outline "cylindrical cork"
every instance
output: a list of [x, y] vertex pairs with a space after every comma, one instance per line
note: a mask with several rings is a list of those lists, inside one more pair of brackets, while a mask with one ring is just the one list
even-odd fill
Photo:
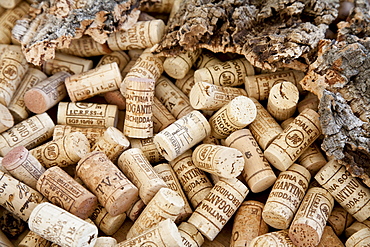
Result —
[[113, 52], [105, 55], [100, 59], [98, 64], [96, 67], [102, 66], [103, 65], [112, 63], [116, 62], [120, 71], [122, 75], [122, 73], [126, 66], [129, 62], [130, 61], [130, 57], [123, 51], [115, 51]]
[[43, 114], [36, 115], [22, 121], [6, 131], [0, 134], [0, 155], [4, 156], [12, 149], [17, 146], [23, 146], [28, 149], [35, 147], [48, 139], [52, 136], [54, 125], [53, 121], [47, 113], [41, 113]]
[[117, 105], [118, 109], [121, 110], [125, 110], [126, 108], [126, 100], [120, 91], [121, 90], [112, 90], [114, 91], [110, 91], [103, 94], [103, 96], [107, 103], [113, 105]]
[[67, 93], [65, 83], [66, 78], [70, 76], [69, 72], [61, 71], [52, 76], [40, 82], [27, 91], [24, 95], [24, 102], [27, 109], [34, 113], [39, 114], [45, 112], [51, 108], [58, 103], [67, 96]]
[[346, 169], [345, 166], [339, 165], [335, 160], [331, 160], [323, 167], [322, 167], [316, 175], [315, 178], [321, 186], [329, 191], [329, 192], [339, 204], [357, 220], [361, 222], [365, 220], [369, 217], [370, 213], [370, 200], [367, 198], [370, 198], [370, 189], [365, 186], [360, 182], [358, 178], [353, 177]]
[[139, 198], [126, 212], [128, 218], [130, 218], [130, 220], [134, 222], [139, 216], [142, 212], [146, 206], [146, 204]]
[[253, 98], [249, 98], [255, 103], [257, 110], [257, 115], [255, 119], [248, 127], [254, 137], [257, 141], [262, 150], [265, 150], [278, 135], [284, 131], [281, 127], [265, 108], [259, 102], [259, 101]]
[[107, 41], [109, 48], [115, 51], [137, 49], [142, 49], [149, 48], [153, 46], [159, 42], [164, 34], [165, 28], [165, 23], [161, 20], [155, 20], [151, 21], [144, 21], [138, 22], [132, 26], [132, 27], [125, 31], [120, 31], [110, 34]]
[[14, 120], [12, 115], [8, 108], [2, 104], [0, 104], [0, 133], [4, 132], [5, 131], [14, 126]]
[[94, 146], [98, 139], [103, 136], [106, 129], [104, 128], [90, 128], [76, 127], [68, 125], [56, 125], [53, 132], [53, 140], [58, 140], [56, 139], [62, 138], [66, 135], [70, 133], [76, 132], [80, 132], [86, 136], [90, 144], [90, 147]]
[[87, 57], [98, 56], [108, 54], [112, 52], [109, 48], [107, 44], [101, 44], [95, 41], [92, 37], [86, 36], [78, 39], [73, 39], [70, 43], [69, 47], [58, 50], [60, 52], [64, 53], [81, 57]]
[[160, 1], [152, 3], [146, 2], [140, 5], [140, 9], [142, 12], [157, 13], [161, 13], [168, 14], [171, 12], [174, 2], [174, 0], [160, 0]]
[[268, 233], [269, 229], [268, 225], [263, 221], [262, 217], [262, 213], [264, 204], [257, 201], [249, 200], [243, 202], [237, 211], [236, 210], [231, 236], [230, 247], [244, 247], [249, 246], [252, 239], [261, 235]]
[[259, 247], [274, 246], [295, 247], [296, 247], [290, 239], [288, 235], [288, 230], [279, 230], [281, 231], [277, 231], [264, 234], [255, 238], [249, 243], [248, 247]]
[[277, 229], [287, 229], [293, 219], [294, 215], [303, 199], [306, 191], [307, 191], [309, 182], [311, 178], [309, 171], [305, 168], [297, 164], [293, 164], [288, 170], [280, 173], [270, 193], [263, 210], [262, 216], [265, 222], [269, 225]]
[[370, 246], [370, 228], [364, 228], [355, 233], [350, 237], [349, 237], [345, 243], [345, 246], [348, 247], [366, 247]]
[[165, 158], [164, 158], [156, 147], [155, 143], [153, 142], [153, 138], [148, 138], [144, 139], [130, 139], [131, 147], [133, 148], [137, 148], [141, 150], [146, 158], [147, 158], [149, 162], [153, 164], [161, 162], [165, 160]]
[[187, 222], [195, 226], [207, 239], [212, 241], [222, 229], [238, 208], [243, 202], [249, 191], [247, 187], [242, 182], [235, 178], [236, 179], [221, 180], [217, 182], [205, 199], [199, 204]]
[[308, 146], [312, 144], [321, 134], [321, 128], [318, 113], [310, 109], [306, 109], [296, 117], [292, 123], [280, 134], [273, 141], [264, 152], [264, 155], [271, 164], [281, 171], [284, 171], [295, 162]]
[[43, 72], [35, 68], [29, 68], [22, 80], [22, 81], [13, 96], [13, 97], [8, 106], [8, 108], [16, 121], [17, 122], [21, 121], [27, 118], [29, 114], [29, 112], [25, 105], [24, 99], [24, 95], [27, 91], [40, 82], [46, 79], [47, 77]]
[[45, 202], [36, 207], [31, 214], [29, 222], [29, 229], [42, 237], [59, 245], [64, 246], [78, 247], [79, 246], [93, 247], [96, 241], [98, 234], [98, 230], [96, 226], [85, 221], [59, 207], [49, 203]]
[[177, 120], [190, 112], [194, 110], [190, 104], [189, 99], [182, 91], [178, 88], [167, 78], [165, 76], [161, 76], [156, 83], [155, 91], [155, 95], [159, 100], [170, 112]]
[[313, 143], [312, 144], [308, 146], [302, 154], [298, 157], [297, 162], [298, 163], [306, 168], [310, 171], [311, 175], [315, 175], [327, 162], [320, 149], [317, 144]]
[[283, 71], [271, 73], [256, 75], [246, 76], [245, 81], [245, 88], [248, 93], [248, 96], [254, 98], [258, 100], [264, 100], [268, 99], [271, 88], [275, 85], [284, 81], [288, 81], [292, 83], [299, 88], [299, 81], [302, 80], [305, 75], [302, 71], [294, 70], [289, 71]]
[[178, 226], [178, 230], [181, 236], [184, 247], [185, 246], [200, 247], [204, 243], [204, 239], [202, 235], [198, 229], [191, 224], [184, 221]]
[[93, 61], [91, 60], [82, 58], [77, 56], [69, 55], [57, 52], [56, 51], [54, 59], [51, 59], [44, 61], [42, 67], [44, 72], [48, 75], [53, 75], [61, 71], [64, 71], [69, 73], [70, 74], [79, 74], [83, 72], [85, 72], [93, 68]]
[[98, 204], [98, 205], [94, 210], [92, 214], [89, 217], [101, 231], [108, 235], [112, 235], [121, 227], [124, 222], [126, 218], [126, 213], [119, 214], [115, 216], [110, 215], [104, 207], [100, 204]]
[[167, 186], [163, 179], [157, 174], [149, 162], [145, 157], [143, 153], [140, 149], [136, 148], [132, 148], [127, 150], [122, 153], [118, 160], [118, 166], [123, 172], [130, 180], [134, 184], [138, 187], [139, 191], [139, 195], [145, 204], [148, 204], [159, 190], [162, 188], [167, 188]]
[[[9, 240], [7, 236], [0, 230], [0, 246], [5, 247], [14, 247], [13, 243]], [[19, 246], [21, 246], [20, 244]]]
[[23, 239], [19, 242], [18, 246], [21, 247], [49, 247], [51, 244], [51, 242], [43, 238], [39, 235], [33, 232], [34, 231], [29, 231]]
[[117, 123], [118, 113], [118, 109], [116, 105], [100, 104], [96, 103], [72, 102], [60, 102], [58, 106], [57, 122], [58, 124], [75, 126], [80, 127], [106, 128], [111, 126], [115, 127]]
[[37, 181], [41, 175], [45, 172], [45, 169], [35, 157], [23, 146], [19, 146], [14, 148], [9, 152], [7, 153], [2, 161], [2, 165], [8, 170], [11, 175], [32, 188], [36, 190], [36, 185]]
[[311, 246], [313, 247], [318, 245], [321, 239], [328, 218], [334, 206], [334, 200], [332, 196], [325, 189], [318, 187], [313, 187], [308, 190], [290, 226], [289, 231], [289, 236], [293, 243], [298, 246]]
[[117, 244], [117, 240], [115, 238], [106, 236], [107, 237], [98, 237], [94, 246], [95, 247], [115, 247]]
[[330, 247], [334, 246], [339, 247], [345, 247], [341, 240], [338, 237], [330, 226], [325, 226], [324, 229], [321, 240], [318, 246], [316, 247]]
[[226, 138], [232, 133], [236, 131], [245, 127], [255, 120], [257, 113], [257, 108], [252, 100], [245, 96], [238, 96], [232, 100], [215, 113], [209, 120], [211, 128], [211, 135], [218, 139]]
[[2, 165], [2, 161], [3, 159], [4, 158], [0, 157], [0, 172], [7, 173], [5, 174], [11, 175], [7, 169]]
[[115, 166], [103, 152], [91, 152], [79, 161], [76, 168], [77, 176], [81, 178], [91, 192], [92, 192], [97, 196], [99, 201], [103, 206], [112, 216], [116, 216], [125, 212], [135, 201], [138, 195], [138, 190], [119, 169], [116, 165]]
[[132, 247], [151, 246], [154, 244], [158, 247], [182, 247], [183, 245], [181, 237], [176, 225], [173, 220], [167, 219], [160, 222], [151, 228], [147, 228], [140, 234], [131, 238], [127, 238], [128, 240], [118, 243], [116, 247]]
[[202, 52], [194, 64], [194, 68], [199, 69], [207, 67], [210, 67], [217, 64], [221, 63], [221, 60], [220, 60], [213, 55], [213, 53], [208, 52], [204, 50]]
[[198, 49], [194, 51], [185, 51], [185, 53], [182, 53], [174, 57], [167, 57], [164, 62], [163, 64], [164, 68], [164, 71], [171, 77], [176, 79], [180, 79], [184, 78], [191, 68], [203, 50], [199, 49]]
[[41, 192], [50, 202], [83, 219], [88, 218], [97, 206], [97, 197], [85, 188], [71, 177], [64, 171], [59, 167], [51, 167], [44, 172], [41, 176], [37, 182], [37, 190]]
[[211, 129], [209, 124], [206, 118], [198, 111], [192, 111], [169, 126], [157, 134], [155, 136], [153, 140], [161, 154], [169, 161], [170, 161], [181, 155], [183, 153], [194, 146], [201, 141], [210, 134]]
[[225, 142], [226, 146], [238, 149], [243, 154], [244, 162], [244, 168], [242, 172], [242, 175], [253, 193], [258, 193], [265, 190], [275, 183], [276, 177], [270, 165], [267, 161], [263, 154], [263, 153], [255, 139], [247, 128], [233, 132], [230, 136], [226, 138]]
[[299, 92], [297, 87], [292, 83], [287, 81], [283, 81], [274, 85], [271, 89], [268, 98], [267, 109], [272, 116], [278, 121], [283, 121], [287, 119], [292, 116], [296, 112], [297, 105], [299, 98]]
[[181, 185], [190, 202], [195, 209], [199, 204], [209, 193], [213, 186], [211, 182], [208, 178], [204, 172], [195, 166], [192, 160], [192, 152], [193, 151], [189, 150], [184, 153], [175, 159], [170, 162], [169, 163], [173, 169], [178, 178]]
[[348, 239], [351, 236], [355, 233], [362, 229], [366, 228], [370, 228], [370, 220], [364, 220], [366, 221], [360, 222], [356, 221], [351, 225], [345, 229], [345, 235]]
[[124, 124], [124, 134], [129, 137], [136, 138], [148, 138], [153, 136], [153, 122], [152, 118], [153, 114], [152, 108], [154, 97], [155, 81], [151, 79], [139, 78], [132, 78], [128, 79], [126, 78], [122, 84], [121, 93], [123, 90], [126, 101], [126, 112]]
[[297, 109], [299, 113], [303, 111], [304, 109], [309, 108], [315, 111], [318, 111], [319, 101], [318, 96], [310, 92], [304, 97], [304, 99], [299, 102], [297, 106]]
[[171, 124], [176, 121], [176, 119], [169, 111], [159, 100], [156, 96], [153, 99], [153, 103], [152, 108], [153, 114], [152, 118], [153, 122], [153, 131], [154, 133], [158, 133], [162, 130], [169, 126]]
[[27, 222], [33, 209], [41, 202], [47, 201], [41, 193], [7, 174], [0, 172], [0, 204], [6, 209], [24, 221]]
[[175, 83], [175, 84], [185, 95], [189, 97], [189, 92], [190, 94], [191, 89], [194, 85], [195, 84], [194, 77], [194, 72], [196, 72], [192, 69], [190, 69], [186, 75], [181, 79], [177, 79]]
[[[9, 44], [13, 41], [11, 41], [12, 34], [12, 30], [15, 25], [17, 20], [21, 19], [23, 16], [29, 12], [29, 8], [30, 6], [26, 1], [22, 1], [21, 3], [16, 6], [16, 7], [11, 9], [7, 9], [0, 17], [0, 26], [2, 27], [0, 30], [0, 43], [3, 44]], [[4, 1], [5, 4], [12, 1]]]
[[226, 178], [235, 178], [240, 175], [240, 174], [244, 168], [244, 159], [242, 153], [238, 150], [234, 148], [227, 147], [219, 145], [205, 144], [199, 144], [195, 149], [192, 155], [192, 159], [196, 167], [202, 170], [221, 177]]
[[128, 49], [128, 54], [131, 60], [132, 62], [132, 60], [136, 61], [144, 51], [143, 49], [130, 49], [129, 51]]
[[64, 137], [59, 139], [50, 141], [29, 151], [45, 168], [47, 168], [54, 166], [64, 167], [76, 164], [84, 155], [90, 151], [90, 145], [85, 135], [79, 132], [74, 132], [64, 136]]
[[7, 1], [2, 1], [0, 4], [1, 7], [8, 9], [13, 9], [16, 5], [22, 1], [23, 0], [9, 0]]
[[6, 106], [8, 106], [16, 90], [20, 84], [22, 80], [28, 69], [28, 65], [27, 61], [22, 53], [10, 50], [6, 50], [1, 56], [0, 61], [0, 103]]
[[234, 86], [243, 85], [245, 82], [245, 77], [248, 76], [254, 75], [254, 69], [252, 65], [244, 58], [237, 59], [228, 61], [208, 67], [196, 70], [194, 74], [194, 78], [195, 82], [208, 82], [216, 85], [225, 86]]
[[154, 171], [160, 176], [167, 185], [168, 187], [169, 188], [178, 193], [182, 198], [184, 202], [184, 206], [175, 222], [179, 223], [185, 221], [191, 215], [193, 211], [183, 190], [175, 173], [172, 168], [169, 164], [163, 163], [164, 164], [160, 164], [153, 167]]
[[91, 151], [101, 151], [105, 153], [109, 159], [115, 162], [124, 150], [125, 150], [130, 146], [130, 142], [129, 141], [121, 131], [114, 127], [108, 127], [104, 133], [102, 137], [99, 138], [95, 144], [91, 149]]

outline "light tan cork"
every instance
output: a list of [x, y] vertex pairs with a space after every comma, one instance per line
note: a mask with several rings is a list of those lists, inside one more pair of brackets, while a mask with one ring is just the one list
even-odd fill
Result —
[[106, 128], [90, 128], [78, 127], [67, 125], [56, 125], [53, 132], [53, 140], [58, 140], [56, 139], [62, 138], [66, 135], [70, 133], [76, 132], [80, 132], [86, 136], [90, 144], [90, 147], [93, 147], [99, 138], [103, 136], [105, 131], [106, 131]]
[[[12, 34], [12, 30], [15, 25], [17, 20], [21, 19], [24, 15], [28, 13], [30, 5], [25, 1], [23, 1], [14, 8], [8, 9], [1, 15], [0, 20], [0, 26], [2, 27], [0, 30], [0, 39], [2, 44], [9, 44], [13, 41], [11, 40]], [[2, 1], [3, 4], [11, 3], [13, 1]]]
[[345, 243], [345, 246], [348, 247], [355, 247], [359, 246], [364, 247], [369, 247], [370, 245], [370, 228], [364, 228], [355, 233], [350, 237], [349, 237]]
[[140, 6], [140, 10], [144, 12], [155, 13], [160, 13], [169, 14], [171, 11], [173, 7], [175, 0], [163, 0], [153, 3], [151, 3], [147, 2], [147, 3]]
[[88, 59], [86, 59], [76, 56], [56, 52], [54, 57], [55, 58], [44, 61], [42, 67], [44, 72], [48, 75], [52, 75], [62, 71], [68, 72], [70, 74], [79, 74], [83, 72], [85, 72], [93, 68], [93, 61]]
[[335, 205], [329, 217], [327, 222], [332, 228], [336, 235], [340, 236], [355, 220], [351, 214], [346, 211], [343, 207], [339, 205]]
[[184, 221], [178, 226], [178, 230], [179, 232], [184, 246], [189, 246], [200, 247], [204, 243], [204, 239], [202, 235], [198, 229], [194, 226], [191, 224]]
[[137, 148], [141, 150], [150, 163], [158, 163], [166, 160], [165, 159], [156, 147], [155, 143], [153, 142], [153, 138], [139, 139], [132, 139], [131, 137], [130, 141], [132, 149], [133, 148]]
[[290, 239], [288, 235], [288, 230], [279, 230], [281, 231], [277, 231], [264, 234], [255, 238], [249, 243], [248, 247], [257, 247], [274, 246], [295, 247], [296, 247]]
[[185, 53], [182, 53], [174, 57], [167, 57], [164, 62], [163, 64], [164, 70], [169, 76], [175, 79], [180, 79], [184, 78], [200, 55], [202, 51], [201, 49], [198, 49], [194, 51], [185, 51]]
[[121, 73], [121, 75], [126, 66], [129, 62], [130, 61], [130, 57], [123, 51], [114, 51], [114, 52], [104, 55], [99, 61], [99, 62], [96, 67], [103, 66], [101, 65], [109, 64], [115, 62], [117, 63], [119, 70]]
[[139, 198], [126, 212], [127, 216], [132, 222], [136, 221], [136, 220], [142, 212], [146, 206], [146, 204]]
[[345, 229], [345, 235], [348, 239], [351, 236], [355, 233], [362, 229], [366, 228], [370, 228], [370, 220], [364, 220], [366, 221], [360, 222], [356, 221], [351, 225]]
[[177, 79], [175, 82], [175, 84], [185, 95], [189, 97], [189, 92], [190, 94], [191, 89], [194, 85], [195, 84], [194, 77], [194, 72], [196, 72], [192, 69], [190, 69], [186, 75], [181, 79]]
[[9, 1], [4, 1], [0, 3], [0, 6], [7, 9], [12, 9], [23, 0], [7, 0]]
[[316, 246], [319, 247], [334, 247], [332, 246], [341, 247], [345, 247], [341, 240], [338, 237], [330, 226], [325, 226], [324, 229], [320, 243]]
[[207, 50], [203, 50], [202, 52], [196, 61], [193, 66], [195, 69], [199, 69], [207, 67], [210, 67], [217, 64], [221, 63], [221, 61], [212, 54], [211, 53], [206, 51]]
[[152, 108], [153, 114], [152, 118], [153, 122], [153, 131], [154, 133], [158, 133], [162, 130], [169, 126], [171, 124], [176, 121], [176, 119], [170, 112], [161, 102], [157, 97], [153, 97], [153, 103]]
[[86, 36], [85, 36], [78, 39], [73, 39], [70, 43], [69, 47], [58, 50], [57, 51], [64, 53], [81, 57], [90, 57], [103, 55], [108, 54], [112, 52], [113, 51], [109, 49], [107, 44], [101, 44], [95, 41], [92, 37]]
[[14, 126], [14, 120], [12, 115], [8, 108], [2, 104], [0, 104], [0, 133], [4, 132], [5, 131]]
[[32, 231], [28, 231], [28, 232], [24, 238], [19, 242], [18, 246], [21, 247], [49, 247], [51, 244], [51, 242], [43, 238], [39, 235], [35, 233]]
[[91, 215], [89, 217], [95, 224], [99, 229], [107, 235], [112, 235], [121, 227], [124, 222], [126, 218], [126, 213], [119, 214], [115, 216], [110, 215], [104, 207], [100, 204], [98, 204]]
[[[9, 240], [7, 236], [0, 230], [0, 246], [5, 247], [14, 247], [13, 243]], [[20, 244], [19, 246], [21, 246]]]
[[304, 109], [309, 108], [315, 111], [318, 111], [319, 101], [318, 96], [310, 92], [304, 97], [304, 99], [299, 102], [297, 106], [297, 109], [299, 113], [303, 111]]
[[117, 244], [117, 240], [115, 238], [107, 236], [100, 236], [102, 237], [98, 237], [94, 246], [95, 247], [115, 247]]

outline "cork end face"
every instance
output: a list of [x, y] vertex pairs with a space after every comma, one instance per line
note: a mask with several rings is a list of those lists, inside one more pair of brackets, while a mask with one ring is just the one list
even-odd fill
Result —
[[14, 148], [6, 154], [1, 163], [2, 163], [3, 167], [9, 171], [15, 169], [22, 164], [23, 161], [26, 160], [29, 154], [28, 150], [23, 146], [19, 146]]
[[276, 168], [281, 171], [285, 171], [293, 164], [289, 162], [289, 157], [286, 158], [286, 154], [282, 152], [280, 148], [276, 150], [273, 144], [270, 144], [264, 152], [264, 155], [269, 162]]
[[107, 203], [104, 206], [105, 208], [111, 216], [116, 216], [121, 214], [125, 212], [137, 201], [138, 197], [138, 192], [139, 192], [137, 187], [130, 183], [131, 184], [126, 184], [125, 186], [121, 186], [111, 197], [107, 199]]
[[7, 107], [2, 104], [0, 104], [0, 133], [10, 128], [14, 125], [14, 120], [12, 115]]
[[302, 246], [313, 247], [317, 246], [319, 243], [321, 238], [315, 229], [308, 225], [304, 224], [294, 224], [294, 226], [291, 226], [289, 230], [289, 237], [294, 244], [298, 246]]
[[80, 132], [74, 132], [70, 134], [70, 140], [68, 144], [68, 148], [72, 151], [70, 152], [73, 153], [74, 159], [74, 161], [78, 162], [81, 158], [85, 156], [90, 150], [90, 144], [86, 136]]
[[[276, 211], [270, 210], [266, 211], [266, 205], [262, 213], [262, 217], [265, 222], [270, 226], [277, 229], [288, 229], [291, 220], [286, 219], [286, 216], [283, 215]], [[279, 205], [278, 203], [277, 208]]]
[[179, 57], [169, 57], [167, 58], [166, 58], [163, 64], [164, 69], [166, 73], [170, 76], [175, 79], [182, 79], [185, 77], [191, 66], [188, 62], [183, 59]]
[[271, 169], [271, 174], [267, 175], [262, 178], [260, 178], [252, 184], [253, 183], [248, 183], [249, 188], [250, 188], [253, 193], [259, 193], [271, 187], [275, 182], [277, 178]]
[[220, 158], [218, 161], [218, 165], [216, 166], [220, 167], [220, 169], [217, 175], [224, 178], [235, 178], [240, 175], [244, 168], [244, 159], [242, 154], [239, 150], [232, 148], [228, 148], [220, 154]]
[[232, 110], [230, 111], [234, 113], [233, 118], [236, 124], [244, 127], [248, 125], [255, 120], [255, 119], [257, 115], [257, 109], [253, 101], [247, 97], [245, 96], [239, 96], [235, 98], [230, 102], [230, 109]]
[[130, 146], [130, 142], [129, 141], [126, 137], [121, 131], [114, 127], [108, 127], [104, 134], [104, 137], [109, 140], [110, 138], [112, 141], [112, 142], [116, 143], [116, 144], [124, 147], [127, 148]]
[[91, 194], [86, 196], [87, 198], [83, 200], [77, 205], [76, 206], [75, 210], [74, 210], [70, 212], [82, 219], [87, 219], [94, 211], [97, 207], [98, 205], [98, 201], [96, 196], [89, 192], [88, 194]]
[[26, 107], [32, 112], [38, 114], [42, 113], [48, 110], [49, 106], [48, 102], [48, 98], [46, 94], [43, 92], [37, 89], [31, 89], [25, 93], [24, 98], [24, 102]]

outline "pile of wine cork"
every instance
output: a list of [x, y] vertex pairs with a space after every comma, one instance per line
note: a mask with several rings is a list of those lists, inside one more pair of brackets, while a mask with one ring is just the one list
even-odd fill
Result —
[[153, 54], [150, 49], [163, 38], [166, 23], [178, 6], [180, 1], [163, 0], [143, 9], [138, 21], [129, 30], [112, 33], [104, 45], [87, 36], [73, 41], [69, 48], [58, 50], [54, 59], [48, 60], [38, 67], [27, 63], [19, 45], [12, 43], [11, 31], [14, 22], [27, 12], [28, 3], [13, 0], [0, 16], [0, 51], [0, 206], [24, 222], [25, 229], [15, 237], [5, 231], [0, 231], [0, 246], [169, 246], [236, 246], [370, 246], [370, 190], [336, 161], [321, 151], [322, 134], [317, 109], [319, 99], [313, 94], [303, 91], [299, 83], [304, 76], [302, 71], [282, 68], [277, 71], [263, 71], [251, 65], [244, 57], [213, 53], [201, 49], [166, 58]]

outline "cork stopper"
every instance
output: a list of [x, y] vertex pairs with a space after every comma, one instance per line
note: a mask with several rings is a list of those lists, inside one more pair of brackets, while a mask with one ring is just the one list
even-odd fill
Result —
[[126, 212], [128, 218], [130, 218], [130, 220], [134, 222], [139, 216], [142, 212], [146, 206], [146, 205], [143, 201], [143, 200], [139, 198]]
[[129, 62], [130, 61], [130, 57], [123, 51], [115, 51], [113, 52], [105, 55], [100, 59], [98, 65], [95, 67], [98, 67], [106, 64], [110, 64], [116, 62], [120, 71], [122, 75], [122, 73], [126, 66]]
[[[346, 230], [346, 232], [348, 228], [355, 220], [351, 214], [347, 212], [344, 208], [339, 205], [335, 205], [328, 219], [328, 225], [330, 225], [335, 234], [339, 236]], [[370, 223], [369, 221], [369, 225], [370, 227]]]
[[89, 217], [95, 224], [99, 229], [107, 235], [112, 235], [121, 227], [124, 222], [126, 218], [126, 213], [119, 214], [115, 216], [110, 215], [107, 211], [102, 205], [98, 203], [97, 207], [95, 208], [93, 212]]
[[364, 246], [365, 247], [369, 245], [370, 241], [370, 228], [364, 228], [355, 233], [350, 237], [349, 237], [345, 243], [345, 246], [348, 247]]
[[126, 108], [126, 100], [120, 91], [121, 90], [112, 90], [114, 91], [110, 91], [103, 94], [103, 96], [107, 103], [113, 105], [117, 105], [119, 111], [127, 109]]
[[180, 79], [184, 78], [191, 68], [203, 50], [199, 49], [198, 49], [194, 51], [187, 51], [178, 55], [174, 57], [170, 57], [166, 58], [163, 64], [164, 68], [164, 71], [171, 77], [176, 79]]
[[184, 246], [202, 246], [203, 242], [204, 244], [204, 239], [202, 235], [198, 230], [198, 229], [191, 224], [184, 221], [178, 226], [178, 230], [182, 239]]
[[194, 72], [196, 72], [192, 69], [190, 69], [186, 75], [181, 79], [177, 79], [175, 83], [175, 84], [185, 95], [189, 97], [189, 92], [190, 94], [191, 89], [194, 85], [195, 84], [194, 77]]
[[248, 247], [255, 247], [274, 246], [295, 247], [296, 247], [290, 239], [288, 235], [288, 230], [281, 230], [279, 231], [264, 234], [255, 238], [249, 243]]
[[83, 72], [85, 72], [93, 68], [93, 61], [88, 59], [86, 59], [76, 56], [56, 52], [55, 55], [54, 59], [49, 59], [43, 62], [42, 67], [44, 72], [48, 75], [53, 75], [61, 71], [64, 71], [69, 73], [70, 74], [79, 74]]
[[348, 238], [358, 231], [366, 228], [370, 228], [370, 220], [366, 220], [362, 222], [355, 221], [352, 225], [345, 229], [345, 236]]
[[98, 237], [94, 246], [95, 247], [115, 247], [117, 244], [117, 240], [115, 238], [106, 236], [104, 237]]
[[53, 132], [53, 140], [58, 140], [56, 139], [62, 138], [66, 135], [73, 132], [80, 132], [86, 136], [90, 144], [90, 147], [94, 146], [98, 139], [103, 136], [106, 129], [104, 128], [89, 128], [77, 127], [66, 125], [56, 125]]
[[35, 233], [32, 231], [28, 231], [28, 232], [24, 238], [19, 242], [18, 246], [21, 247], [36, 247], [40, 246], [45, 247], [52, 245], [51, 244], [49, 241], [43, 238], [39, 235]]
[[206, 51], [207, 50], [203, 50], [202, 52], [194, 64], [194, 68], [199, 69], [207, 67], [210, 67], [217, 64], [221, 63], [221, 60], [220, 60], [212, 54], [211, 53]]
[[0, 104], [0, 133], [1, 133], [12, 127], [14, 124], [14, 120], [12, 115], [8, 108], [6, 107], [2, 104]]
[[162, 130], [169, 126], [171, 124], [176, 121], [176, 119], [170, 112], [161, 102], [157, 97], [153, 97], [153, 114], [152, 118], [153, 122], [153, 131], [154, 133], [158, 133]]
[[156, 147], [155, 143], [153, 142], [153, 138], [147, 138], [145, 139], [130, 139], [131, 147], [134, 148], [139, 148], [143, 153], [146, 158], [151, 163], [158, 163], [164, 161], [165, 159], [160, 153], [158, 149]]
[[[15, 20], [17, 20], [21, 19], [24, 15], [28, 13], [30, 5], [27, 2], [23, 1], [13, 8], [7, 9], [0, 17], [0, 26], [2, 27], [0, 30], [0, 39], [2, 44], [8, 44], [12, 43], [11, 36], [12, 38], [12, 30], [15, 25]], [[10, 3], [9, 7], [13, 5], [12, 1], [5, 1], [6, 2], [2, 3], [6, 5]]]
[[330, 226], [325, 226], [320, 243], [319, 244], [317, 247], [333, 247], [331, 246], [345, 247], [341, 240], [338, 237]]
[[99, 56], [111, 53], [112, 51], [108, 46], [106, 43], [101, 44], [96, 41], [90, 36], [85, 36], [77, 39], [72, 39], [68, 47], [69, 48], [64, 48], [56, 51], [58, 51], [67, 54], [74, 55], [80, 57], [88, 57]]

